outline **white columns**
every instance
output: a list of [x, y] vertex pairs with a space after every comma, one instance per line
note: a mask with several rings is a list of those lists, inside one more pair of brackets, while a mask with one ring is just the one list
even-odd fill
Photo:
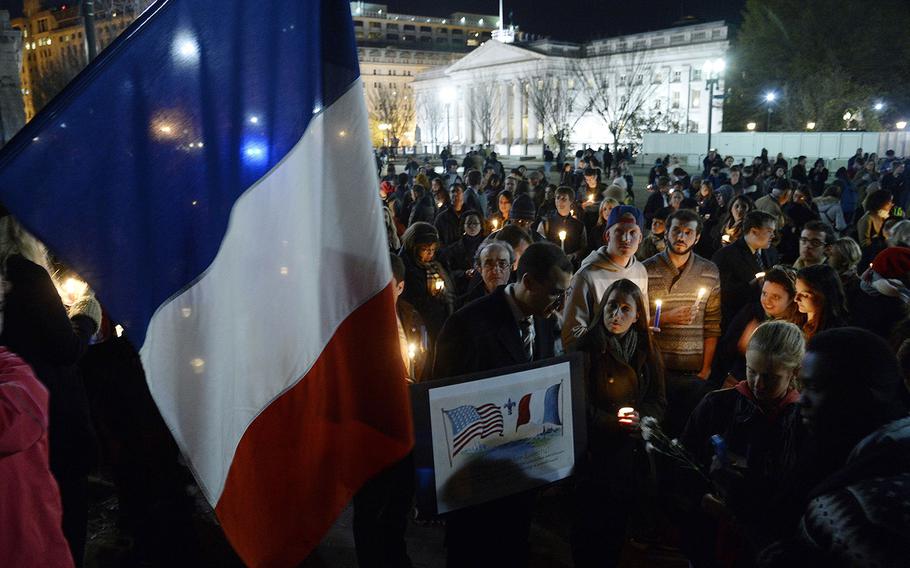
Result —
[[520, 81], [516, 79], [512, 83], [513, 97], [514, 104], [512, 110], [512, 144], [522, 144], [522, 119], [524, 99], [524, 88]]

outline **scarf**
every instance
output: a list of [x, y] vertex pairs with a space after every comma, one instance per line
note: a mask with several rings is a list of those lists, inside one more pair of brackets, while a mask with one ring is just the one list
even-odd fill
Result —
[[637, 334], [634, 330], [629, 330], [623, 336], [618, 336], [608, 333], [607, 336], [607, 348], [616, 358], [629, 365], [630, 365], [637, 348], [638, 339]]

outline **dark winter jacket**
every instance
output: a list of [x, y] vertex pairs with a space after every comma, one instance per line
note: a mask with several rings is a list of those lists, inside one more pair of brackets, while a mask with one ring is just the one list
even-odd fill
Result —
[[50, 466], [55, 475], [70, 479], [87, 474], [97, 459], [97, 440], [90, 421], [88, 404], [84, 386], [76, 364], [85, 352], [91, 337], [96, 332], [96, 323], [84, 315], [69, 318], [51, 278], [45, 269], [19, 255], [12, 255], [7, 261], [5, 277], [10, 287], [5, 299], [3, 329], [0, 342], [28, 363], [50, 394], [50, 427], [49, 434]]
[[422, 222], [433, 223], [436, 215], [436, 208], [433, 199], [428, 195], [423, 195], [417, 202], [413, 203], [407, 225], [410, 226], [417, 222]]
[[460, 212], [456, 212], [453, 205], [448, 205], [437, 214], [434, 224], [439, 234], [440, 239], [444, 246], [451, 245], [457, 241], [462, 235], [462, 217], [464, 213], [464, 209]]

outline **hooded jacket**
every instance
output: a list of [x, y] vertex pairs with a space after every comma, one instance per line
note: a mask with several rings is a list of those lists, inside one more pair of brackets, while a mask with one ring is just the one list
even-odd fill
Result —
[[818, 208], [820, 219], [827, 224], [833, 227], [838, 234], [842, 233], [848, 226], [840, 200], [835, 197], [829, 196], [822, 196], [824, 197], [815, 198], [814, 201]]
[[607, 254], [607, 246], [602, 246], [586, 257], [572, 279], [568, 290], [562, 329], [562, 344], [567, 350], [588, 328], [591, 316], [598, 311], [605, 291], [613, 282], [622, 279], [629, 279], [641, 289], [645, 305], [649, 305], [647, 293], [648, 285], [648, 274], [643, 264], [633, 257], [626, 267], [617, 266]]
[[28, 365], [7, 349], [0, 347], [0, 481], [0, 556], [5, 566], [58, 568], [74, 566], [67, 542], [62, 532], [62, 507], [57, 484], [49, 469], [48, 446], [49, 413], [48, 408], [49, 392], [41, 385]]

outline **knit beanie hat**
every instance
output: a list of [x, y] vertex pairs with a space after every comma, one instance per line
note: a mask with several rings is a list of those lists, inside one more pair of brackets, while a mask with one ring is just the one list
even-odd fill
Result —
[[522, 220], [534, 220], [536, 213], [535, 207], [532, 198], [527, 194], [519, 194], [514, 199], [510, 213], [511, 218]]
[[908, 278], [908, 274], [910, 274], [910, 248], [902, 247], [889, 247], [880, 252], [874, 259], [872, 267], [873, 271], [885, 278], [902, 279]]

